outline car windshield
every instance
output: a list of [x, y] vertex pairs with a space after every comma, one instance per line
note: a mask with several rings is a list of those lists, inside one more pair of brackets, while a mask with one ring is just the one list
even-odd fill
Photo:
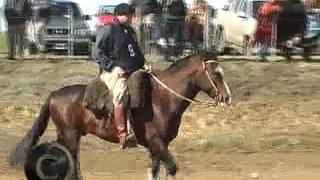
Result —
[[266, 1], [252, 1], [252, 16], [255, 17], [256, 17], [256, 14], [261, 5]]
[[115, 6], [102, 6], [100, 10], [99, 15], [110, 15], [114, 14]]
[[308, 15], [308, 22], [307, 26], [308, 24], [308, 29], [311, 30], [320, 30], [320, 22], [315, 15]]
[[73, 14], [73, 17], [79, 17], [81, 16], [79, 10], [76, 8], [75, 8], [70, 4], [71, 5], [67, 4], [59, 4], [52, 6], [50, 9], [50, 15], [53, 16], [58, 16], [71, 17], [71, 14]]

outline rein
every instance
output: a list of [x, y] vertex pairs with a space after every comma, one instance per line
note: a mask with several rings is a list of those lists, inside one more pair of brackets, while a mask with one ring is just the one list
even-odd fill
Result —
[[[170, 88], [166, 85], [153, 74], [151, 70], [150, 69], [149, 73], [156, 81], [158, 83], [167, 90], [171, 93], [182, 99], [191, 103], [203, 104], [208, 105], [215, 105], [217, 104], [207, 101], [202, 101], [188, 98], [176, 92]], [[205, 72], [208, 78], [208, 79], [213, 87], [216, 91], [218, 94], [219, 92], [210, 75], [206, 67], [206, 64], [212, 63], [216, 61], [206, 61], [208, 62], [203, 62], [203, 69]]]

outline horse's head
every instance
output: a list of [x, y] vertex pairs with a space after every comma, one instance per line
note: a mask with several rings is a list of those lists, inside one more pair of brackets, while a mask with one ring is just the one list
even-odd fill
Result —
[[231, 96], [229, 88], [223, 77], [223, 73], [222, 69], [216, 61], [212, 60], [204, 60], [204, 59], [200, 61], [202, 64], [200, 72], [196, 80], [196, 83], [198, 87], [201, 91], [206, 92], [209, 96], [217, 101], [219, 105], [230, 105], [231, 103]]

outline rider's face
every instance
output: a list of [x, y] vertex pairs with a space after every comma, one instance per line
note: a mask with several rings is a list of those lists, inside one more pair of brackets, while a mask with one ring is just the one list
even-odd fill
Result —
[[132, 14], [129, 14], [125, 15], [117, 15], [117, 18], [120, 24], [127, 25], [129, 25], [131, 22]]

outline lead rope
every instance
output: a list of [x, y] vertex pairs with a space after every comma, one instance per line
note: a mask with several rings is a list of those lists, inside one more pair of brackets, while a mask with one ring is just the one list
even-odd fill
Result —
[[179, 97], [184, 100], [185, 100], [191, 103], [201, 103], [197, 100], [193, 100], [183, 96], [179, 94], [173, 90], [171, 89], [162, 82], [150, 71], [149, 72], [149, 73], [156, 81], [158, 83], [167, 90], [171, 93]]
[[[216, 103], [214, 103], [206, 101], [193, 100], [189, 98], [183, 96], [173, 90], [166, 85], [153, 74], [151, 68], [150, 69], [149, 67], [148, 72], [152, 77], [152, 78], [156, 80], [157, 84], [158, 83], [167, 90], [171, 93], [182, 99], [191, 103], [203, 104], [208, 105], [216, 105]], [[205, 64], [214, 62], [216, 61], [208, 61], [204, 63], [203, 62], [203, 67], [206, 74], [211, 84], [216, 91], [217, 92], [219, 92], [216, 86], [212, 80], [206, 68], [205, 69]]]

